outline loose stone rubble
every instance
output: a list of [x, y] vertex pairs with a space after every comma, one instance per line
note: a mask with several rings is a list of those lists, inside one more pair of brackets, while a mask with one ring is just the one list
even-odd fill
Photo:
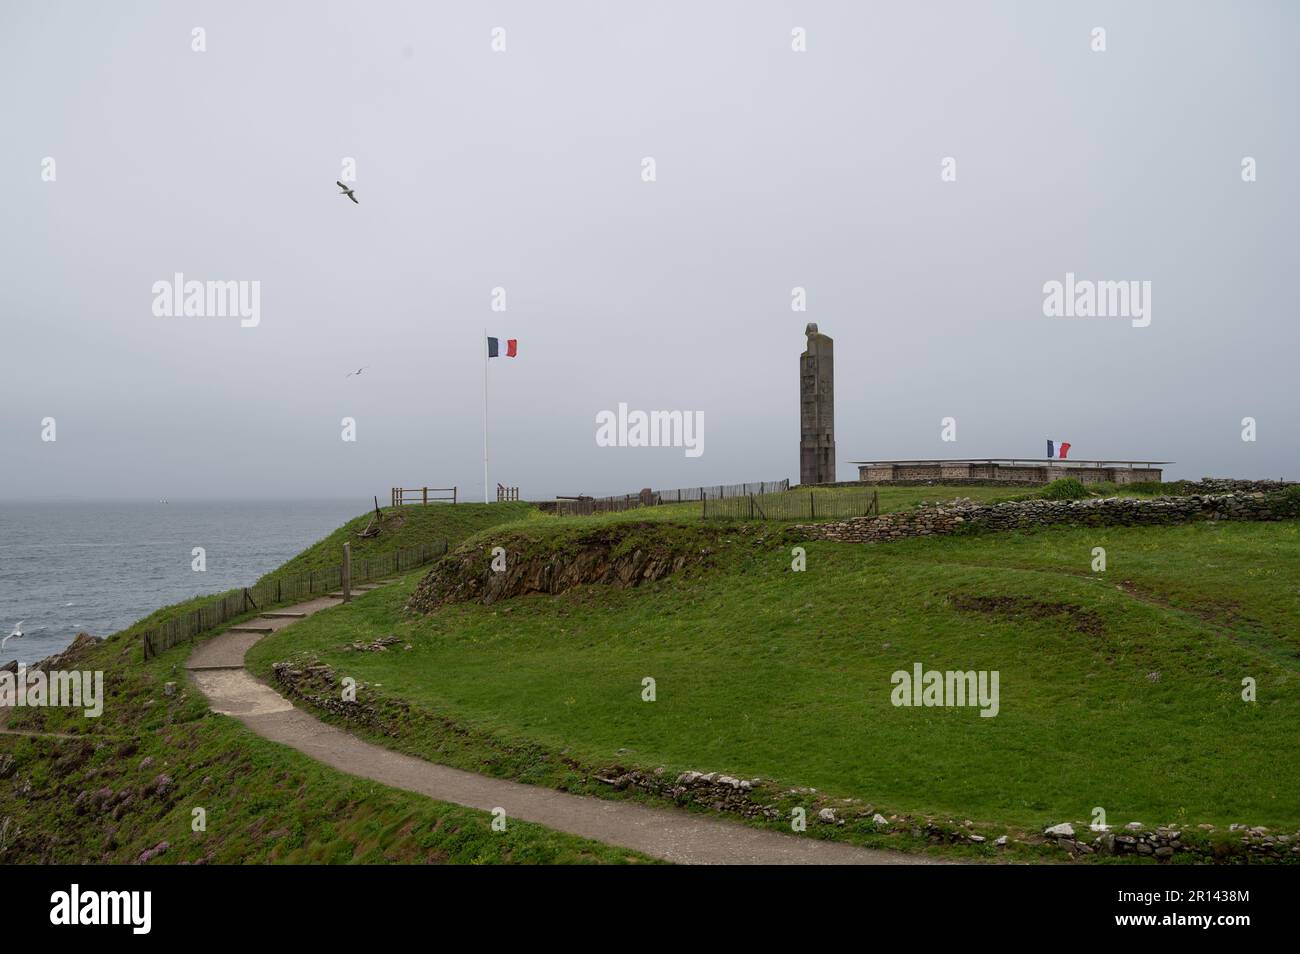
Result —
[[369, 643], [355, 642], [349, 644], [354, 651], [365, 652], [386, 652], [388, 647], [402, 642], [401, 638], [395, 635], [379, 638]]

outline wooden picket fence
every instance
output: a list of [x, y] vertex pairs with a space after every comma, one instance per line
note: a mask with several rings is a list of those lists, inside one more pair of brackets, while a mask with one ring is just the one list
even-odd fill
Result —
[[[217, 628], [230, 620], [249, 612], [300, 601], [337, 590], [342, 586], [342, 564], [333, 567], [296, 574], [276, 576], [253, 586], [226, 593], [192, 611], [171, 617], [155, 628], [142, 633], [143, 657], [146, 661], [184, 641], [193, 642], [196, 636]], [[351, 560], [351, 580], [352, 585], [393, 576], [428, 563], [447, 552], [448, 542], [444, 540], [408, 548], [401, 548], [368, 558]]]
[[727, 520], [818, 520], [880, 515], [878, 492], [844, 493], [816, 493], [812, 491], [792, 491], [784, 493], [717, 498], [705, 498], [702, 503], [702, 519]]
[[778, 481], [745, 483], [728, 485], [713, 485], [665, 490], [653, 490], [644, 496], [641, 492], [601, 497], [580, 496], [558, 497], [553, 511], [558, 515], [575, 516], [620, 512], [646, 506], [657, 506], [677, 503], [727, 499], [781, 493], [789, 490], [789, 478]]
[[789, 490], [790, 482], [788, 478], [779, 481], [746, 483], [727, 485], [715, 485], [655, 491], [656, 503], [665, 504], [706, 500], [715, 500], [781, 493]]

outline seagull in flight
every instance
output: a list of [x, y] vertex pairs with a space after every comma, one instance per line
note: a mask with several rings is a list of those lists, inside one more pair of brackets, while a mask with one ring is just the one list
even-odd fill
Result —
[[346, 376], [345, 374], [345, 379], [354, 375], [359, 375], [365, 370], [369, 368], [369, 366], [364, 366], [354, 371], [350, 371]]
[[351, 199], [354, 203], [359, 204], [359, 202], [355, 195], [354, 189], [350, 188], [340, 181], [335, 181], [342, 191], [340, 194], [345, 195]]
[[24, 620], [20, 620], [14, 627], [12, 632], [7, 636], [0, 640], [0, 649], [2, 649], [9, 640], [13, 638], [20, 638], [24, 636], [21, 627]]

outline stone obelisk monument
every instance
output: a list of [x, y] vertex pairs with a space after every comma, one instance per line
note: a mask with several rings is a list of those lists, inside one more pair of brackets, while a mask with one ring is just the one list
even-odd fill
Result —
[[800, 484], [830, 483], [836, 481], [834, 422], [833, 339], [820, 333], [815, 322], [806, 325], [807, 350], [800, 355]]

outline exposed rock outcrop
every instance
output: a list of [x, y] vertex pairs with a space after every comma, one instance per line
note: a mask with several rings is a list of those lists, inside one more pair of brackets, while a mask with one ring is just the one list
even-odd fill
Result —
[[62, 652], [47, 657], [28, 667], [30, 671], [42, 671], [46, 672], [71, 668], [72, 664], [89, 650], [103, 642], [103, 639], [82, 631], [74, 639]]
[[474, 601], [490, 604], [502, 599], [533, 594], [559, 594], [582, 585], [602, 584], [624, 589], [663, 578], [688, 566], [706, 563], [721, 538], [753, 534], [753, 529], [685, 528], [663, 524], [632, 523], [596, 528], [551, 541], [535, 541], [522, 534], [465, 546], [438, 562], [417, 587], [407, 606], [424, 613], [446, 603]]

